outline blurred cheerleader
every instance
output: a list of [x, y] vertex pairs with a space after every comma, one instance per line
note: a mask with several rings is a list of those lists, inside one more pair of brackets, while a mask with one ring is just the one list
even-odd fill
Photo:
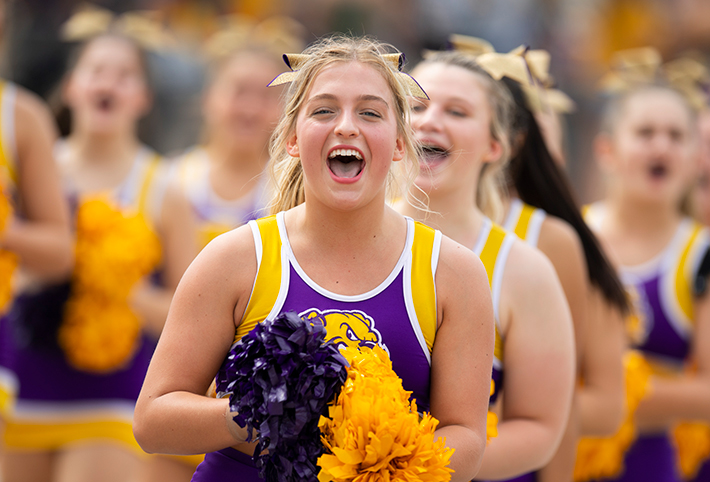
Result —
[[[14, 296], [26, 292], [35, 291], [64, 278], [71, 268], [72, 253], [67, 204], [62, 194], [58, 173], [51, 151], [57, 135], [50, 110], [32, 93], [10, 82], [0, 80], [0, 314], [5, 315]], [[3, 433], [5, 420], [10, 415], [19, 386], [19, 381], [13, 369], [11, 360], [12, 328], [8, 316], [3, 316], [0, 320], [0, 437]], [[5, 2], [0, 0], [0, 25], [5, 23]]]
[[[572, 323], [565, 297], [552, 265], [540, 252], [528, 246], [492, 222], [476, 205], [475, 199], [482, 200], [493, 217], [501, 206], [497, 181], [507, 159], [509, 150], [508, 128], [511, 105], [510, 94], [469, 56], [456, 52], [434, 52], [412, 71], [429, 96], [429, 100], [412, 100], [412, 123], [418, 139], [424, 145], [423, 170], [410, 194], [421, 202], [428, 198], [430, 210], [416, 208], [416, 199], [409, 204], [400, 203], [401, 212], [428, 223], [478, 254], [486, 267], [493, 298], [497, 329], [493, 379], [495, 383], [491, 403], [501, 413], [497, 437], [491, 440], [485, 452], [478, 479], [497, 479], [513, 477], [541, 467], [549, 461], [559, 444], [569, 413], [574, 377], [574, 353]], [[502, 392], [502, 401], [495, 401]]]
[[[585, 223], [566, 176], [560, 168], [562, 152], [561, 137], [553, 135], [561, 130], [550, 129], [557, 115], [552, 109], [552, 100], [565, 100], [559, 91], [544, 88], [548, 76], [541, 62], [533, 64], [534, 60], [542, 58], [549, 63], [549, 56], [542, 50], [522, 54], [520, 59], [535, 77], [531, 86], [527, 78], [514, 80], [510, 76], [503, 79], [515, 100], [515, 113], [510, 136], [514, 141], [512, 159], [506, 171], [507, 191], [507, 213], [502, 226], [515, 233], [529, 244], [537, 247], [551, 260], [562, 283], [575, 320], [575, 327], [579, 383], [576, 392], [576, 400], [565, 437], [555, 458], [538, 475], [539, 480], [569, 480], [574, 468], [577, 436], [604, 436], [613, 434], [621, 423], [623, 412], [623, 375], [622, 358], [626, 344], [623, 320], [628, 311], [625, 291], [613, 268], [606, 258], [596, 238]], [[545, 119], [545, 131], [537, 119]], [[585, 259], [579, 262], [580, 253]], [[564, 108], [564, 103], [554, 104]]]
[[271, 154], [279, 190], [273, 214], [216, 238], [198, 256], [182, 280], [164, 332], [153, 359], [136, 409], [136, 437], [148, 451], [175, 453], [209, 452], [192, 479], [196, 481], [223, 480], [260, 481], [251, 456], [255, 445], [246, 443], [246, 429], [237, 426], [226, 399], [213, 399], [204, 395], [219, 369], [225, 365], [230, 346], [265, 319], [289, 311], [321, 320], [330, 337], [349, 347], [380, 345], [388, 350], [396, 372], [423, 412], [429, 412], [441, 422], [434, 435], [444, 437], [447, 446], [457, 449], [451, 459], [454, 481], [469, 481], [478, 470], [485, 445], [485, 421], [493, 347], [493, 315], [484, 268], [470, 252], [434, 230], [399, 215], [385, 203], [393, 164], [417, 153], [407, 121], [407, 96], [416, 85], [399, 71], [400, 54], [384, 55], [385, 46], [369, 39], [337, 38], [322, 40], [300, 55], [288, 56], [293, 71], [283, 74], [283, 81], [291, 81], [282, 118], [275, 131]]
[[697, 173], [697, 144], [696, 115], [687, 98], [666, 84], [653, 81], [654, 68], [644, 82], [631, 84], [609, 101], [595, 147], [600, 166], [609, 179], [608, 194], [604, 200], [590, 206], [585, 216], [616, 264], [634, 303], [635, 321], [630, 328], [633, 346], [642, 352], [654, 371], [648, 394], [639, 404], [635, 420], [640, 434], [627, 453], [619, 480], [631, 481], [644, 480], [679, 481], [680, 473], [670, 432], [679, 419], [710, 421], [710, 303], [706, 294], [694, 294], [693, 287], [698, 268], [710, 242], [708, 230], [685, 215], [683, 209], [693, 178]]
[[280, 114], [280, 88], [267, 88], [267, 84], [281, 72], [282, 62], [277, 52], [302, 50], [300, 26], [291, 19], [274, 17], [255, 25], [244, 19], [233, 19], [229, 27], [215, 34], [206, 45], [207, 54], [213, 59], [208, 72], [208, 82], [202, 103], [204, 123], [204, 140], [202, 144], [191, 149], [177, 160], [175, 168], [179, 183], [193, 207], [199, 223], [199, 243], [201, 248], [216, 236], [266, 214], [266, 206], [270, 198], [264, 169], [268, 161], [268, 140]]
[[76, 261], [67, 300], [57, 293], [50, 294], [40, 303], [20, 300], [15, 322], [27, 336], [15, 338], [13, 361], [20, 383], [17, 406], [7, 426], [5, 439], [8, 455], [2, 481], [125, 481], [135, 476], [140, 450], [132, 435], [132, 413], [157, 337], [166, 318], [174, 288], [196, 251], [189, 206], [176, 189], [168, 187], [160, 156], [139, 142], [136, 136], [137, 121], [151, 108], [146, 59], [137, 43], [120, 34], [108, 33], [91, 38], [80, 48], [63, 85], [62, 96], [72, 116], [71, 134], [55, 147], [67, 195], [75, 208]]

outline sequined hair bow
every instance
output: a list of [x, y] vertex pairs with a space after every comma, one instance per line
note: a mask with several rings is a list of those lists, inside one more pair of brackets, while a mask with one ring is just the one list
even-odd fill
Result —
[[[416, 81], [413, 77], [402, 71], [404, 63], [405, 57], [403, 53], [393, 53], [391, 54], [384, 54], [383, 57], [391, 68], [396, 72], [401, 75], [404, 82], [409, 88], [412, 95], [418, 98], [428, 99], [427, 95], [420, 85]], [[296, 77], [298, 72], [305, 63], [309, 60], [311, 56], [306, 54], [284, 54], [283, 59], [286, 64], [291, 70], [283, 73], [278, 76], [267, 85], [270, 87], [292, 82]]]
[[550, 55], [547, 51], [539, 49], [530, 49], [524, 45], [505, 53], [498, 53], [489, 42], [479, 38], [455, 34], [450, 36], [449, 41], [452, 50], [474, 57], [477, 63], [492, 77], [497, 80], [507, 77], [519, 83], [525, 93], [532, 110], [539, 111], [548, 108], [556, 112], [567, 113], [575, 110], [575, 104], [565, 93], [553, 87], [554, 81], [549, 73]]
[[65, 41], [84, 41], [99, 35], [112, 32], [123, 35], [136, 41], [143, 48], [156, 51], [164, 49], [175, 43], [174, 39], [160, 21], [158, 12], [152, 11], [133, 11], [118, 15], [108, 10], [90, 4], [86, 4], [73, 14], [61, 28], [61, 38]]
[[691, 55], [683, 56], [663, 64], [660, 52], [651, 46], [642, 48], [630, 49], [616, 52], [612, 58], [610, 71], [601, 79], [599, 84], [602, 91], [613, 93], [623, 92], [647, 85], [659, 84], [666, 84], [680, 92], [688, 101], [690, 105], [699, 110], [708, 106], [710, 99], [710, 73], [705, 65], [699, 60]]

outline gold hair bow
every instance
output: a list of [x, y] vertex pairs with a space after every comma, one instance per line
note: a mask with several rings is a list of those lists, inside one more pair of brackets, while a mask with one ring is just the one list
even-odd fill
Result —
[[644, 47], [616, 52], [612, 58], [610, 72], [603, 76], [599, 83], [601, 90], [613, 93], [624, 92], [641, 86], [654, 84], [659, 82], [667, 84], [681, 93], [695, 109], [699, 110], [707, 106], [709, 101], [708, 90], [710, 86], [710, 73], [705, 65], [699, 60], [689, 55], [681, 57], [663, 64], [660, 52], [653, 47]]
[[[383, 57], [393, 70], [403, 76], [404, 83], [408, 86], [412, 95], [419, 98], [428, 99], [428, 96], [415, 79], [408, 74], [402, 71], [405, 57], [403, 53], [394, 53], [390, 54], [384, 54]], [[285, 72], [278, 76], [267, 85], [270, 87], [292, 82], [296, 77], [297, 73], [306, 62], [310, 59], [310, 55], [302, 54], [283, 54], [284, 61], [291, 71]]]
[[84, 41], [98, 35], [111, 32], [115, 32], [133, 39], [143, 47], [150, 50], [160, 50], [174, 44], [174, 40], [161, 23], [158, 17], [158, 13], [153, 11], [133, 11], [118, 15], [108, 10], [90, 4], [86, 4], [77, 11], [61, 28], [61, 38], [66, 41]]
[[278, 16], [268, 18], [261, 22], [257, 23], [250, 17], [243, 15], [233, 15], [227, 17], [223, 22], [224, 26], [207, 40], [204, 51], [213, 59], [223, 58], [240, 49], [254, 47], [263, 48], [276, 54], [285, 51], [301, 50], [305, 47], [304, 40], [306, 33], [305, 27], [295, 20], [288, 17]]
[[551, 88], [554, 83], [549, 73], [550, 55], [547, 51], [539, 49], [533, 50], [523, 46], [518, 47], [507, 53], [497, 53], [489, 42], [479, 38], [454, 34], [449, 37], [449, 42], [453, 50], [475, 57], [477, 63], [496, 80], [507, 77], [519, 83], [525, 93], [532, 110], [539, 111], [548, 108], [561, 113], [572, 112], [575, 108], [575, 103], [562, 91]]

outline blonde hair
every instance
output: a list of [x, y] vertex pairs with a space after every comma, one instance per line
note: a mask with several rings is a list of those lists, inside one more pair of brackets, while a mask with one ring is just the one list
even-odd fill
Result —
[[[411, 93], [401, 74], [382, 56], [395, 48], [366, 37], [358, 38], [337, 36], [323, 39], [306, 49], [303, 54], [309, 56], [297, 72], [286, 93], [284, 112], [273, 133], [270, 145], [271, 173], [275, 192], [270, 208], [272, 214], [293, 208], [305, 201], [303, 172], [300, 158], [291, 157], [286, 150], [287, 142], [296, 128], [297, 117], [306, 99], [306, 95], [318, 74], [325, 68], [337, 62], [357, 61], [368, 65], [380, 72], [390, 88], [394, 101], [394, 108], [398, 133], [403, 139], [405, 153], [406, 177], [407, 187], [412, 184], [419, 171], [419, 153], [409, 121], [409, 108], [407, 98]], [[387, 184], [388, 194], [391, 196], [396, 186], [396, 178], [391, 169]]]
[[476, 194], [476, 204], [484, 214], [496, 222], [501, 222], [504, 214], [503, 194], [506, 188], [505, 175], [505, 170], [510, 159], [511, 149], [510, 130], [514, 108], [514, 101], [508, 89], [502, 82], [494, 80], [476, 61], [474, 57], [455, 51], [430, 52], [417, 67], [432, 63], [441, 63], [460, 67], [476, 74], [482, 86], [485, 90], [491, 111], [490, 132], [491, 137], [501, 145], [502, 152], [498, 160], [483, 165], [479, 179]]

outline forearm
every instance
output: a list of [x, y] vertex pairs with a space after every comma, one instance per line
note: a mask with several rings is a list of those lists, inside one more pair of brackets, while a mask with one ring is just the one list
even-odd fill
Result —
[[573, 479], [573, 475], [576, 457], [577, 445], [580, 430], [578, 400], [575, 399], [567, 426], [561, 442], [556, 452], [550, 462], [541, 469], [538, 473], [537, 482], [568, 482]]
[[468, 428], [456, 425], [451, 425], [437, 429], [434, 435], [434, 441], [440, 437], [445, 438], [447, 447], [455, 449], [454, 453], [451, 458], [449, 467], [454, 470], [451, 480], [453, 482], [468, 482], [475, 476], [480, 466], [486, 443], [485, 440], [485, 435], [481, 436]]
[[586, 386], [578, 388], [577, 395], [577, 402], [579, 414], [579, 424], [580, 436], [608, 436], [614, 434], [618, 429], [623, 419], [624, 409], [624, 399], [623, 394], [613, 390], [606, 390], [602, 387]]
[[699, 420], [710, 421], [710, 380], [700, 376], [685, 376], [675, 379], [668, 379], [657, 377], [652, 378], [648, 396], [640, 403], [636, 413], [636, 419], [640, 428], [658, 428], [663, 426], [667, 427], [679, 420]]
[[145, 282], [136, 287], [132, 292], [130, 301], [132, 309], [138, 314], [143, 323], [144, 329], [156, 338], [160, 336], [165, 323], [174, 293], [172, 289], [164, 288]]
[[28, 222], [18, 219], [14, 219], [3, 234], [0, 244], [2, 248], [13, 252], [17, 254], [23, 267], [34, 276], [44, 281], [56, 281], [66, 278], [72, 269], [73, 259], [72, 241], [68, 230], [64, 226], [47, 223], [40, 223]]
[[223, 449], [241, 442], [246, 438], [246, 430], [237, 428], [242, 436], [241, 440], [236, 439], [229, 431], [226, 413], [228, 399], [215, 399], [187, 392], [172, 392], [137, 406], [134, 424], [134, 433], [137, 441], [146, 452], [181, 455], [201, 454]]
[[476, 477], [480, 479], [487, 479], [492, 480], [505, 479], [537, 470], [550, 461], [558, 446], [558, 436], [542, 422], [535, 420], [517, 418], [503, 421], [498, 425], [498, 436], [493, 438], [485, 450], [481, 467]]

